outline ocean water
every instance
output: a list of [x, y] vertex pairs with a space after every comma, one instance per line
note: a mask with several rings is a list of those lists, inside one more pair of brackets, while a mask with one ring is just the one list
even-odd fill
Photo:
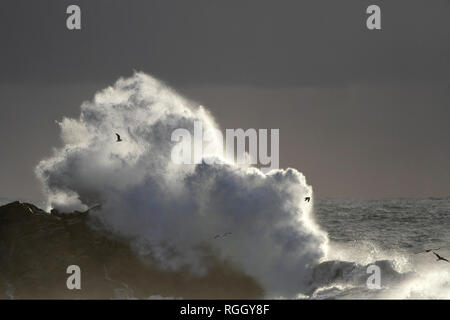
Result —
[[[334, 269], [323, 271], [326, 273], [339, 272], [335, 280], [313, 293], [310, 297], [317, 298], [386, 298], [393, 299], [416, 298], [433, 299], [450, 298], [450, 263], [438, 261], [432, 252], [426, 253], [425, 249], [435, 248], [438, 254], [450, 260], [450, 197], [444, 198], [368, 200], [336, 199], [315, 199], [314, 209], [316, 222], [327, 232], [330, 240], [327, 259]], [[366, 282], [368, 277], [367, 266], [374, 263], [381, 264], [381, 289], [368, 289]]]
[[[312, 284], [313, 290], [307, 294], [299, 294], [298, 298], [315, 299], [450, 299], [450, 262], [438, 261], [432, 252], [422, 252], [432, 248], [440, 255], [450, 260], [450, 197], [446, 198], [411, 199], [362, 200], [346, 199], [314, 199], [312, 203], [316, 222], [328, 235], [329, 239], [327, 256], [321, 264], [315, 267], [315, 274]], [[369, 289], [366, 282], [370, 275], [367, 271], [372, 264], [380, 267], [381, 288], [377, 289]], [[7, 296], [12, 295], [14, 287], [7, 285]], [[10, 199], [0, 198], [0, 205], [10, 202]], [[117, 292], [117, 298], [123, 298], [123, 293]]]

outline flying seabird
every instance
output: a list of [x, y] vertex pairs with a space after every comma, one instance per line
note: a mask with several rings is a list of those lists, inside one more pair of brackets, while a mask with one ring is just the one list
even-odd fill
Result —
[[88, 211], [101, 208], [101, 204], [97, 204], [93, 205], [93, 206], [88, 208], [86, 211]]
[[450, 261], [445, 258], [442, 257], [433, 251], [433, 253], [437, 258], [436, 262], [437, 261], [441, 261], [440, 260], [448, 262], [450, 262]]
[[219, 234], [215, 235], [214, 238], [214, 239], [223, 238], [228, 236], [232, 234], [231, 232], [225, 232], [227, 233]]
[[119, 142], [123, 141], [118, 133], [116, 133], [117, 139], [116, 143], [117, 142]]
[[436, 250], [440, 250], [442, 248], [437, 248], [435, 249], [427, 249], [423, 252], [428, 252]]
[[433, 249], [427, 249], [423, 251], [416, 253], [417, 254], [422, 253], [426, 253], [424, 252], [428, 253], [435, 250], [439, 250], [442, 248], [437, 248]]
[[312, 198], [308, 197], [305, 197], [305, 201], [310, 202], [310, 199]]

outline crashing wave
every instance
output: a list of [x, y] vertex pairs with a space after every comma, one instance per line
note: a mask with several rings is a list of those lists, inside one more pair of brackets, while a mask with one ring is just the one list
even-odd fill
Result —
[[[170, 135], [176, 128], [184, 128], [192, 132], [194, 122], [201, 120], [205, 129], [218, 127], [207, 110], [187, 100], [159, 81], [142, 73], [135, 73], [132, 77], [118, 80], [113, 86], [97, 93], [92, 101], [83, 103], [79, 119], [65, 119], [60, 123], [63, 146], [50, 158], [40, 162], [35, 171], [45, 187], [49, 206], [63, 211], [84, 210], [97, 202], [103, 205], [96, 215], [104, 227], [128, 239], [136, 252], [168, 271], [186, 270], [200, 277], [209, 271], [212, 256], [231, 263], [245, 273], [253, 277], [263, 286], [268, 296], [277, 295], [292, 296], [307, 289], [313, 271], [312, 266], [316, 265], [326, 256], [327, 236], [313, 221], [311, 207], [302, 200], [313, 192], [301, 173], [294, 169], [274, 170], [266, 174], [255, 168], [242, 167], [226, 159], [209, 164], [205, 162], [195, 165], [176, 165], [171, 160], [171, 150], [175, 147]], [[216, 241], [212, 236], [232, 231], [232, 236]], [[119, 132], [124, 141], [116, 144], [114, 132]], [[216, 154], [202, 154], [206, 157], [216, 157]]]

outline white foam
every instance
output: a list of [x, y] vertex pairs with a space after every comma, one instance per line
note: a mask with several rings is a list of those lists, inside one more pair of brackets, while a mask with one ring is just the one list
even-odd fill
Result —
[[[95, 212], [105, 227], [122, 236], [128, 237], [137, 253], [155, 260], [160, 267], [169, 270], [188, 270], [199, 277], [208, 271], [211, 254], [230, 261], [240, 270], [256, 279], [266, 291], [267, 296], [294, 296], [306, 289], [311, 279], [312, 267], [325, 257], [328, 238], [313, 221], [310, 209], [304, 205], [304, 197], [313, 193], [303, 175], [295, 169], [277, 170], [265, 174], [255, 168], [245, 168], [225, 160], [222, 164], [176, 165], [170, 161], [172, 147], [171, 134], [177, 127], [192, 131], [194, 121], [202, 121], [205, 129], [218, 126], [206, 110], [188, 101], [159, 81], [142, 73], [135, 73], [132, 77], [118, 80], [113, 86], [97, 93], [93, 101], [82, 103], [80, 119], [64, 119], [60, 123], [64, 145], [50, 158], [40, 162], [35, 171], [45, 187], [49, 206], [65, 210], [83, 210], [96, 203], [102, 203], [102, 209]], [[232, 236], [218, 240], [213, 239], [214, 235], [232, 231]], [[115, 132], [121, 135], [123, 142], [115, 143]]]

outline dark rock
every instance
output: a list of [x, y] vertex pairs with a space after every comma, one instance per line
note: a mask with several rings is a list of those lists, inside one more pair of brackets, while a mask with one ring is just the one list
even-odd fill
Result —
[[[87, 212], [62, 213], [55, 211], [48, 213], [31, 204], [15, 202], [0, 207], [0, 298], [60, 298], [64, 299], [79, 298], [147, 298], [153, 295], [174, 297], [195, 298], [257, 298], [262, 296], [262, 290], [253, 280], [223, 262], [215, 262], [207, 275], [200, 278], [191, 276], [183, 272], [165, 272], [136, 256], [125, 240], [115, 237], [103, 230], [91, 227], [95, 219]], [[69, 290], [66, 286], [67, 277], [66, 270], [69, 265], [78, 265], [81, 269], [81, 290]]]

